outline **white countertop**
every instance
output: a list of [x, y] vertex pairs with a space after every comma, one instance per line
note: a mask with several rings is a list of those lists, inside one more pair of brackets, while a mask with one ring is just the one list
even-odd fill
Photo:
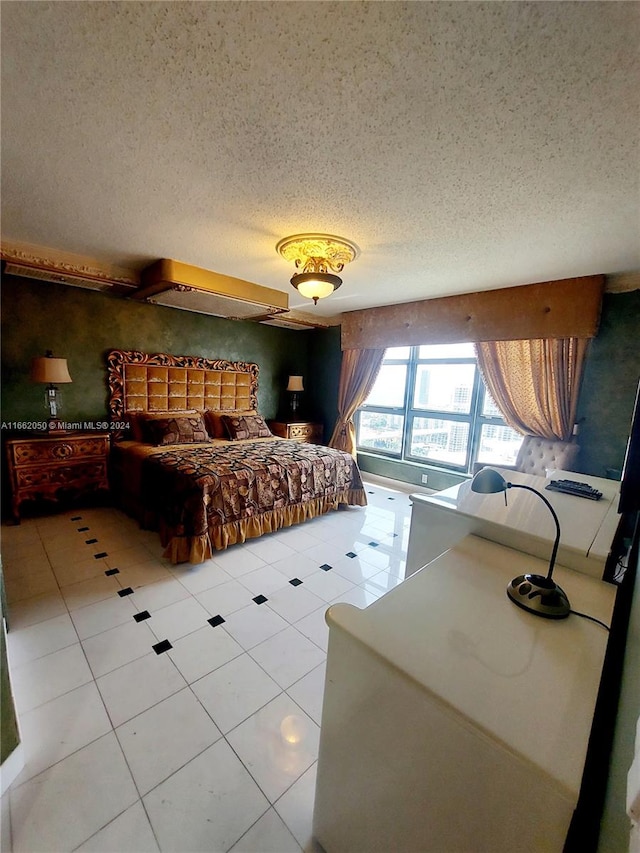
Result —
[[[608, 636], [605, 628], [572, 614], [565, 620], [550, 620], [531, 614], [515, 606], [506, 596], [506, 585], [515, 576], [526, 572], [547, 573], [547, 562], [476, 536], [470, 535], [363, 611], [348, 604], [333, 605], [327, 612], [327, 623], [351, 634], [449, 708], [521, 758], [541, 768], [565, 792], [577, 797]], [[557, 564], [553, 578], [565, 590], [573, 608], [610, 624], [616, 587]], [[505, 503], [499, 494], [492, 497], [498, 504]]]
[[[561, 549], [573, 551], [582, 556], [605, 563], [619, 518], [617, 511], [620, 484], [616, 481], [563, 471], [551, 472], [547, 478], [530, 475], [495, 467], [508, 482], [537, 489], [549, 500], [558, 516], [561, 530]], [[555, 526], [549, 510], [537, 496], [526, 490], [516, 488], [508, 490], [506, 507], [504, 493], [480, 494], [471, 491], [471, 480], [432, 495], [411, 495], [413, 505], [434, 506], [518, 531], [541, 540], [553, 542], [555, 535]], [[545, 489], [551, 479], [570, 479], [588, 483], [603, 493], [602, 499], [596, 501]]]

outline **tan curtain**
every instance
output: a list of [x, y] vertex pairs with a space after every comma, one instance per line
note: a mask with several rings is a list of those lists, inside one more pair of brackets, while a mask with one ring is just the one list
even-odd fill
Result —
[[385, 349], [347, 349], [343, 351], [338, 398], [338, 419], [329, 446], [348, 452], [356, 456], [356, 438], [353, 417], [356, 411], [366, 400], [374, 384], [384, 357]]
[[508, 424], [517, 431], [554, 440], [570, 441], [576, 414], [578, 396], [588, 340], [575, 338], [526, 340], [483, 342], [475, 344], [479, 366], [488, 389]]

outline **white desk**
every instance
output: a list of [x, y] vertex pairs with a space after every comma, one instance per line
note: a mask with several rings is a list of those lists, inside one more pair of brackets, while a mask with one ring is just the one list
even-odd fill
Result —
[[[504, 853], [552, 851], [560, 853], [577, 799], [608, 635], [602, 627], [574, 615], [556, 622], [523, 611], [508, 600], [504, 589], [514, 575], [530, 570], [545, 574], [545, 562], [473, 535], [467, 538], [364, 610], [343, 603], [330, 607], [326, 616], [330, 629], [313, 832], [328, 853], [423, 853]], [[610, 624], [616, 587], [557, 564], [555, 576], [575, 608]]]
[[[471, 480], [433, 495], [412, 494], [411, 498], [413, 505], [407, 557], [406, 577], [471, 533], [542, 558], [549, 558], [555, 536], [555, 527], [549, 510], [537, 496], [523, 489], [508, 489], [506, 507], [503, 494], [478, 494], [471, 491]], [[620, 484], [616, 481], [563, 471], [553, 472], [548, 479], [496, 467], [508, 482], [530, 486], [541, 492], [551, 503], [558, 516], [561, 534], [558, 562], [594, 577], [601, 578], [619, 520], [617, 509]], [[573, 479], [590, 484], [603, 493], [603, 497], [597, 501], [546, 490], [549, 479]]]

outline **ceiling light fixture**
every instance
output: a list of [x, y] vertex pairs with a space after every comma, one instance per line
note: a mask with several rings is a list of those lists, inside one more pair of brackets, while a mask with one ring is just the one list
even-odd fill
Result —
[[291, 285], [304, 296], [313, 300], [315, 305], [319, 299], [330, 296], [342, 283], [342, 279], [334, 273], [341, 272], [345, 264], [354, 260], [359, 254], [360, 250], [354, 243], [344, 238], [332, 235], [315, 233], [294, 235], [280, 240], [276, 246], [276, 250], [285, 260], [294, 262], [297, 271], [291, 279]]

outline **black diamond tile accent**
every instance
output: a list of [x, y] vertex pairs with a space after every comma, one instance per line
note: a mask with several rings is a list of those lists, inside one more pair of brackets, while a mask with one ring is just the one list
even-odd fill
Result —
[[106, 552], [101, 552], [93, 555], [95, 559], [100, 559], [108, 556], [108, 553]]
[[98, 542], [98, 540], [97, 538], [93, 538], [91, 539], [85, 540], [85, 543], [88, 544], [94, 544]]
[[255, 597], [254, 596], [253, 600], [255, 603], [259, 605], [265, 603], [268, 599], [263, 595], [259, 595]]
[[173, 647], [169, 640], [164, 640], [152, 646], [157, 655], [158, 655], [169, 650]]
[[87, 526], [83, 527], [78, 528], [78, 532], [84, 532], [89, 531], [90, 528]]
[[393, 497], [388, 497], [387, 499], [390, 501], [394, 501], [396, 499]]
[[113, 569], [106, 570], [105, 573], [106, 576], [111, 576], [119, 573], [119, 569], [117, 568], [111, 568]]
[[80, 516], [74, 516], [73, 518], [72, 516], [70, 520], [73, 522], [81, 520], [83, 518]]
[[332, 569], [332, 566], [328, 564], [321, 564], [319, 568], [324, 571], [328, 571]]
[[294, 578], [289, 581], [289, 583], [293, 586], [297, 586], [302, 584], [303, 583], [302, 580], [301, 580], [297, 578]]
[[368, 494], [375, 494], [375, 492], [373, 491], [368, 491]]
[[358, 555], [357, 554], [351, 551], [349, 552], [347, 552], [346, 555], [347, 556], [350, 558], [354, 558]]
[[217, 615], [207, 620], [209, 624], [213, 627], [215, 627], [225, 622], [226, 621], [221, 615]]
[[372, 541], [367, 544], [371, 547], [378, 547], [380, 543]]
[[134, 590], [130, 587], [127, 587], [118, 591], [118, 595], [121, 597], [127, 596], [133, 594]]
[[140, 622], [150, 618], [151, 614], [150, 614], [147, 610], [136, 613], [133, 617], [136, 622]]
[[398, 536], [398, 534], [397, 533], [393, 533], [391, 534], [392, 538], [397, 538]]

